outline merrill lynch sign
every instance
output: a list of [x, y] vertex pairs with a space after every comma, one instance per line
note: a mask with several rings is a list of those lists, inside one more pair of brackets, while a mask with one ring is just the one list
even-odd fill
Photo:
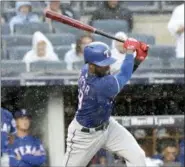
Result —
[[142, 127], [147, 126], [145, 127], [152, 126], [172, 126], [170, 125], [179, 126], [183, 126], [184, 121], [184, 117], [182, 116], [171, 116], [165, 115], [167, 116], [143, 116], [121, 117], [115, 117], [116, 120], [121, 124], [126, 127], [140, 126]]
[[163, 118], [151, 117], [147, 117], [143, 118], [132, 118], [131, 121], [131, 126], [140, 125], [155, 125], [159, 126], [164, 125], [172, 125], [176, 122], [175, 121], [172, 117]]

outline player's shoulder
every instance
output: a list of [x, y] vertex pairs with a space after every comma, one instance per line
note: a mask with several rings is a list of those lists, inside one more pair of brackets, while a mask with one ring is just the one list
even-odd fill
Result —
[[81, 76], [85, 76], [88, 72], [88, 64], [86, 64], [82, 66], [81, 71]]

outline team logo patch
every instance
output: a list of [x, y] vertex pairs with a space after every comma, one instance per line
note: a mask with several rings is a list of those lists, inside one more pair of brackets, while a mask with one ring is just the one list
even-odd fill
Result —
[[24, 109], [22, 109], [22, 114], [25, 115], [26, 114], [26, 110]]
[[110, 50], [106, 50], [105, 52], [104, 50], [104, 54], [107, 58], [111, 57], [111, 53]]

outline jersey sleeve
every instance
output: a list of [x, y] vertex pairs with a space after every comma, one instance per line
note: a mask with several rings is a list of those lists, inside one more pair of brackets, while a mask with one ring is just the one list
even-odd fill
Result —
[[35, 154], [36, 155], [27, 154], [23, 155], [22, 160], [25, 162], [30, 163], [28, 164], [39, 166], [45, 163], [46, 159], [46, 153], [44, 148], [41, 142], [39, 141], [41, 140], [36, 140], [37, 150]]
[[16, 155], [12, 148], [10, 146], [8, 151], [9, 155], [9, 165], [12, 167], [24, 167], [28, 166], [28, 163], [25, 162], [21, 160], [17, 160]]
[[120, 71], [116, 74], [114, 76], [116, 79], [119, 86], [118, 85], [118, 89], [119, 87], [118, 92], [122, 91], [121, 90], [130, 79], [131, 78], [134, 66], [134, 55], [132, 54], [127, 54], [124, 61], [123, 62], [121, 66]]

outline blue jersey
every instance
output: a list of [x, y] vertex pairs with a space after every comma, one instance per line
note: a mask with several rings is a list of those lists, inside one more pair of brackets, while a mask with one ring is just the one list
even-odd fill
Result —
[[12, 134], [16, 132], [16, 128], [15, 121], [13, 118], [12, 113], [7, 110], [3, 108], [1, 108], [1, 153], [5, 152], [7, 151], [8, 141], [8, 137], [11, 132]]
[[120, 72], [114, 75], [107, 75], [103, 77], [98, 77], [95, 75], [89, 73], [88, 70], [88, 65], [85, 65], [82, 69], [80, 77], [78, 83], [78, 109], [76, 113], [76, 118], [79, 123], [84, 126], [89, 128], [94, 127], [96, 127], [109, 120], [113, 107], [113, 102], [114, 98], [120, 91], [131, 77], [133, 69], [134, 64], [134, 60], [133, 55], [129, 54], [130, 55], [127, 54], [125, 59], [122, 64], [120, 71]]
[[[21, 137], [23, 138], [15, 136], [15, 138], [13, 144], [9, 145], [10, 167], [30, 167], [41, 166], [46, 160], [46, 154], [42, 144], [41, 144], [40, 140], [32, 136], [28, 135], [29, 136]], [[21, 156], [21, 160], [17, 160], [16, 157], [17, 153], [18, 154]]]

